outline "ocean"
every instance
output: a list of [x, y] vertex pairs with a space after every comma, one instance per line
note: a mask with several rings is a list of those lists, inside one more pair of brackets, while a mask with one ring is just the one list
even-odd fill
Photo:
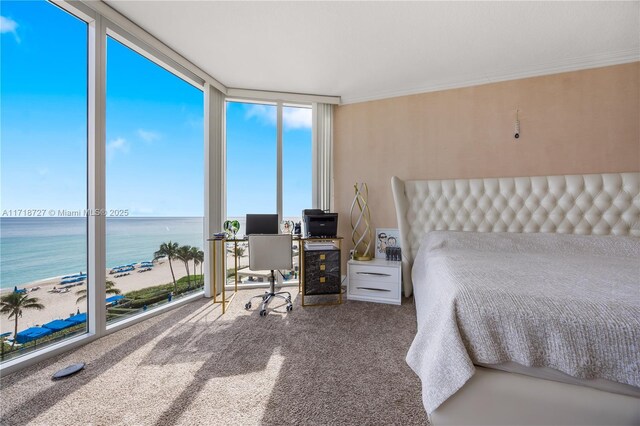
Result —
[[[31, 282], [57, 276], [74, 274], [87, 271], [87, 219], [82, 217], [8, 218], [0, 218], [0, 288], [10, 288]], [[108, 217], [106, 225], [107, 241], [107, 268], [141, 261], [152, 260], [154, 253], [162, 242], [171, 241], [204, 249], [204, 221], [202, 217], [158, 218], [116, 218]]]

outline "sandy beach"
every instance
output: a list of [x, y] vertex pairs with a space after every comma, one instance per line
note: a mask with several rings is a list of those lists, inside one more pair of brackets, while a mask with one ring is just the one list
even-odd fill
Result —
[[[76, 304], [77, 297], [76, 292], [86, 287], [87, 284], [70, 288], [67, 293], [53, 293], [49, 291], [56, 287], [60, 288], [60, 277], [55, 277], [26, 284], [18, 288], [26, 288], [31, 297], [38, 298], [40, 303], [46, 307], [41, 311], [28, 309], [23, 311], [23, 316], [19, 319], [18, 331], [34, 326], [38, 326], [56, 319], [65, 319], [71, 314], [75, 314], [78, 309], [82, 312], [86, 312], [86, 300]], [[157, 285], [171, 283], [172, 279], [168, 261], [162, 261], [149, 271], [140, 273], [137, 268], [128, 275], [117, 278], [107, 273], [107, 278], [115, 283], [115, 287], [123, 293]], [[6, 315], [1, 315], [0, 320], [0, 328], [2, 333], [14, 330], [14, 319], [9, 320]], [[173, 267], [176, 279], [186, 276], [186, 271], [183, 263], [179, 261], [172, 261]], [[14, 289], [3, 289], [2, 294], [12, 291]], [[198, 266], [198, 273], [200, 273], [200, 266]], [[190, 265], [191, 270], [194, 265]]]
[[[77, 312], [86, 312], [87, 308], [85, 300], [76, 303], [77, 298], [76, 291], [86, 288], [86, 284], [70, 288], [68, 292], [57, 293], [50, 291], [55, 288], [60, 288], [61, 277], [55, 277], [18, 286], [19, 289], [26, 288], [31, 297], [38, 298], [39, 302], [46, 307], [42, 310], [23, 310], [23, 315], [18, 322], [18, 332], [30, 327], [42, 325], [56, 319], [64, 319]], [[117, 278], [106, 271], [107, 280], [113, 281], [122, 294], [132, 291], [172, 282], [171, 274], [168, 261], [162, 258], [149, 272], [138, 272], [139, 266], [128, 275]], [[0, 318], [0, 333], [14, 332], [14, 321], [3, 314]], [[174, 260], [172, 264], [176, 280], [187, 275], [184, 265], [181, 261]], [[248, 255], [246, 253], [237, 259], [239, 267], [248, 269]], [[234, 257], [230, 248], [227, 249], [227, 268], [234, 268]], [[251, 275], [262, 277], [266, 282], [268, 275], [268, 271], [252, 271]], [[1, 295], [14, 290], [12, 289], [2, 289]], [[239, 277], [241, 281], [246, 281], [247, 275], [243, 274]], [[190, 263], [190, 273], [193, 274], [193, 265]], [[200, 265], [196, 273], [200, 274]], [[294, 264], [298, 264], [296, 258]]]

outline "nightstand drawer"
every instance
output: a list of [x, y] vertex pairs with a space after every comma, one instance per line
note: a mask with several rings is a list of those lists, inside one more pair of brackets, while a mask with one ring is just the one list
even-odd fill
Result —
[[365, 280], [369, 282], [376, 282], [397, 283], [399, 280], [399, 275], [400, 271], [398, 268], [384, 267], [371, 267], [367, 265], [350, 265], [349, 272], [349, 280]]
[[387, 299], [400, 299], [400, 287], [397, 280], [395, 281], [385, 281], [378, 279], [374, 280], [368, 279], [350, 278], [349, 285], [349, 295], [358, 296], [363, 296]]
[[347, 295], [348, 299], [369, 302], [383, 303], [401, 305], [401, 263], [379, 259], [374, 259], [370, 261], [360, 261], [350, 260], [348, 263], [348, 288]]

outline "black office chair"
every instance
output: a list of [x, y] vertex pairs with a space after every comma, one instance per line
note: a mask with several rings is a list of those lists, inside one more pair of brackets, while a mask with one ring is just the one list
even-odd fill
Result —
[[252, 271], [265, 270], [270, 270], [270, 289], [262, 295], [252, 297], [245, 305], [245, 309], [251, 309], [252, 305], [251, 300], [258, 297], [262, 299], [262, 303], [260, 311], [260, 316], [266, 316], [267, 312], [267, 306], [273, 298], [279, 298], [284, 299], [287, 303], [286, 310], [290, 312], [293, 308], [290, 293], [285, 291], [275, 292], [275, 270], [285, 269], [292, 270], [292, 238], [291, 234], [255, 234], [248, 237], [249, 249], [249, 266]]

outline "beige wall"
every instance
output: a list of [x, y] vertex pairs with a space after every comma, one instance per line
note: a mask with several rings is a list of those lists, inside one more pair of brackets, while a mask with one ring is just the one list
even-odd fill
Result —
[[[396, 175], [404, 179], [425, 179], [544, 175], [634, 171], [640, 171], [640, 62], [628, 64], [485, 85], [340, 106], [335, 110], [334, 141], [334, 207], [340, 214], [340, 234], [346, 237], [345, 248], [351, 248], [349, 218], [349, 212], [354, 193], [353, 182], [366, 182], [369, 187], [369, 201], [373, 227], [398, 227], [390, 185], [391, 176]], [[516, 106], [520, 109], [521, 137], [516, 140], [513, 136]]]

